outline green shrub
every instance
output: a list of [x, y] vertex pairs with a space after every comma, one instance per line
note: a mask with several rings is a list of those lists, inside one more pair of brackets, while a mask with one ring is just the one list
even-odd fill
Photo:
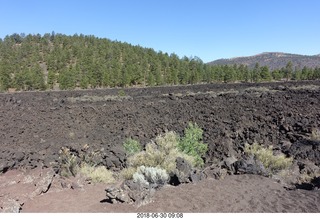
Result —
[[172, 173], [176, 168], [176, 159], [179, 157], [183, 158], [193, 166], [195, 162], [193, 157], [190, 156], [183, 153], [178, 149], [179, 139], [178, 135], [174, 132], [171, 131], [157, 137], [154, 142], [148, 143], [145, 150], [134, 154], [128, 157], [128, 165], [131, 171], [125, 171], [124, 174], [128, 179], [133, 177], [129, 175], [133, 172], [132, 168], [136, 169], [141, 166], [150, 167], [155, 167], [166, 170], [167, 173]]
[[265, 148], [261, 145], [257, 143], [253, 143], [252, 145], [246, 144], [245, 147], [245, 153], [249, 154], [250, 155], [254, 155], [256, 159], [260, 161], [264, 166], [265, 168], [269, 170], [271, 174], [273, 174], [281, 170], [283, 170], [289, 168], [292, 164], [293, 159], [292, 158], [288, 158], [283, 154], [278, 155], [274, 155], [273, 152], [272, 147]]
[[203, 144], [202, 139], [203, 130], [196, 124], [189, 123], [187, 128], [185, 130], [184, 135], [179, 142], [178, 146], [181, 151], [193, 157], [194, 157], [196, 166], [202, 166], [204, 163], [202, 157], [207, 152], [208, 148], [207, 144]]
[[178, 157], [182, 158], [188, 162], [192, 167], [197, 166], [202, 166], [204, 163], [201, 157], [204, 155], [207, 150], [207, 145], [202, 142], [202, 137], [203, 131], [195, 124], [189, 123], [188, 129], [186, 128], [184, 137], [180, 139], [178, 135], [174, 131], [166, 132], [165, 134], [157, 136], [155, 140], [147, 144], [144, 151], [140, 151], [141, 147], [137, 142], [131, 139], [125, 142], [124, 147], [129, 155], [128, 160], [128, 169], [124, 169], [120, 175], [126, 179], [131, 179], [140, 166], [159, 168], [165, 170], [168, 174], [175, 173], [176, 169], [176, 161]]
[[118, 96], [122, 97], [126, 96], [126, 94], [124, 90], [122, 89], [118, 91]]
[[124, 148], [128, 155], [131, 155], [141, 151], [142, 149], [142, 148], [139, 142], [133, 139], [129, 138], [130, 139], [126, 139], [123, 145]]

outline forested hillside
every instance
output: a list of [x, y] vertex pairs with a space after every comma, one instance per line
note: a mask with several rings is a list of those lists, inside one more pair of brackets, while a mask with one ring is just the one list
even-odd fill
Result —
[[197, 57], [179, 57], [175, 54], [169, 54], [155, 51], [149, 48], [145, 48], [94, 36], [77, 35], [69, 36], [52, 32], [51, 34], [37, 35], [13, 34], [0, 40], [0, 90], [5, 91], [11, 88], [18, 90], [33, 90], [90, 88], [164, 85], [206, 83], [215, 82], [250, 81], [254, 82], [276, 80], [283, 78], [300, 80], [301, 79], [313, 79], [320, 78], [320, 68], [313, 68], [293, 69], [292, 64], [288, 63], [286, 68], [270, 71], [268, 67], [256, 65], [252, 70], [244, 65], [225, 65], [211, 66], [204, 63]]

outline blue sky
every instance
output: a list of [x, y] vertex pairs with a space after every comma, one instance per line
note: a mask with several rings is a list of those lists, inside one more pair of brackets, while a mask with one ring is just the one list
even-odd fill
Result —
[[111, 0], [0, 0], [0, 39], [13, 33], [40, 34], [55, 32], [69, 35], [78, 34], [94, 35], [98, 37], [121, 41], [136, 45], [153, 48], [157, 51], [161, 51], [169, 53], [175, 53], [181, 57], [199, 56], [205, 63], [220, 58], [254, 55], [263, 52], [285, 52], [309, 55], [320, 54], [320, 0], [314, 0]]

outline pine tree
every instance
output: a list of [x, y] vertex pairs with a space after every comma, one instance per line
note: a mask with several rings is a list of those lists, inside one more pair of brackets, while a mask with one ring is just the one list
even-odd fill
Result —
[[261, 78], [260, 77], [260, 67], [259, 63], [256, 63], [252, 71], [252, 81], [255, 82], [259, 82]]
[[7, 89], [11, 87], [11, 85], [10, 68], [8, 64], [3, 62], [0, 62], [0, 90], [9, 90]]
[[285, 73], [284, 76], [286, 77], [287, 81], [290, 79], [293, 73], [293, 65], [291, 61], [289, 61], [286, 66], [284, 73]]
[[271, 79], [271, 75], [269, 69], [269, 67], [267, 66], [262, 66], [260, 70], [260, 77], [262, 81], [270, 81]]

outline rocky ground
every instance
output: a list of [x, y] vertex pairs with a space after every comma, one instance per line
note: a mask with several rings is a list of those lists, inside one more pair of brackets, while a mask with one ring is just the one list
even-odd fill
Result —
[[[226, 163], [226, 168], [233, 172], [227, 161], [231, 159], [240, 160], [246, 143], [258, 142], [267, 145], [272, 144], [276, 150], [294, 158], [295, 167], [299, 173], [311, 174], [319, 170], [320, 152], [320, 143], [315, 139], [320, 127], [320, 81], [296, 83], [226, 84], [124, 89], [125, 96], [120, 89], [73, 91], [47, 92], [30, 92], [7, 94], [0, 94], [0, 173], [0, 207], [7, 210], [6, 204], [20, 211], [52, 211], [57, 212], [70, 211], [129, 212], [137, 210], [137, 207], [106, 203], [102, 201], [105, 194], [106, 185], [95, 186], [78, 183], [62, 183], [56, 175], [59, 152], [62, 146], [78, 152], [85, 144], [103, 152], [101, 163], [111, 169], [116, 171], [125, 166], [125, 153], [121, 146], [124, 140], [129, 137], [139, 140], [143, 145], [167, 130], [182, 134], [189, 121], [196, 122], [204, 131], [204, 142], [208, 143], [209, 149], [204, 158], [207, 168], [218, 162]], [[140, 207], [137, 211], [173, 211], [177, 209], [188, 212], [319, 212], [319, 195], [317, 183], [296, 185], [297, 188], [314, 189], [310, 191], [297, 189], [286, 190], [279, 180], [264, 178], [252, 175], [228, 176], [223, 181], [210, 178], [194, 184], [186, 184], [175, 187], [168, 186], [156, 192], [154, 201]], [[87, 201], [74, 207], [60, 206], [56, 197], [62, 194], [69, 196], [65, 199], [72, 203], [82, 197]], [[192, 201], [184, 202], [196, 194], [200, 194]], [[15, 189], [5, 191], [8, 186]], [[82, 207], [96, 205], [91, 208]]]

